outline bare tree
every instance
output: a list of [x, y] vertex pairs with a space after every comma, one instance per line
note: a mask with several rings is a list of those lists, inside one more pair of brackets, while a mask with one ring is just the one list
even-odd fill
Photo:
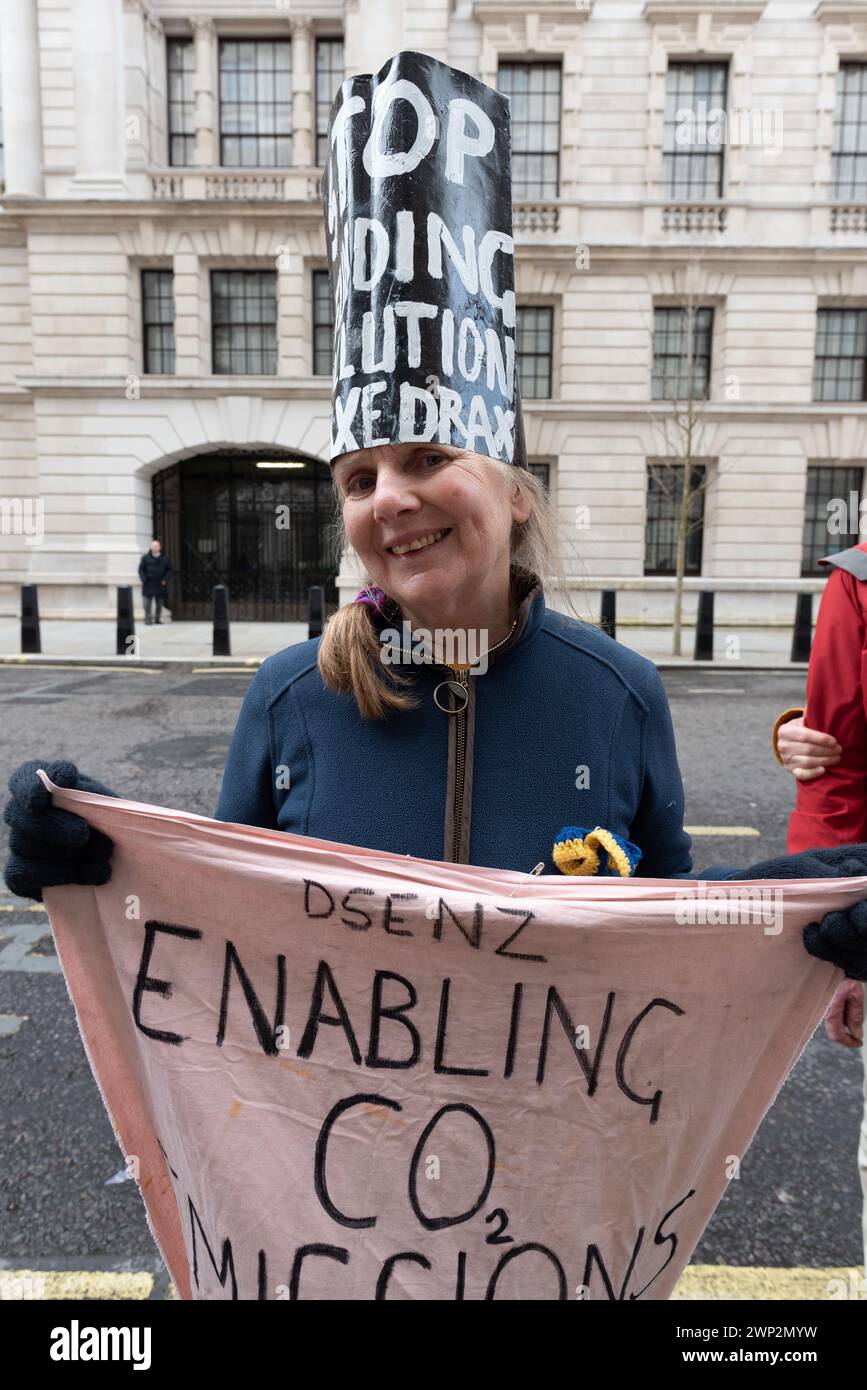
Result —
[[696, 322], [704, 297], [697, 292], [699, 254], [687, 261], [684, 292], [678, 296], [672, 306], [682, 310], [685, 339], [685, 349], [677, 370], [675, 395], [664, 400], [669, 409], [664, 413], [650, 413], [652, 427], [663, 435], [658, 457], [648, 459], [648, 476], [655, 488], [666, 496], [678, 498], [675, 555], [675, 576], [672, 653], [676, 656], [682, 655], [683, 607], [684, 581], [689, 537], [703, 526], [703, 516], [696, 516], [696, 503], [707, 491], [713, 479], [703, 442], [710, 402], [703, 394], [696, 394]]

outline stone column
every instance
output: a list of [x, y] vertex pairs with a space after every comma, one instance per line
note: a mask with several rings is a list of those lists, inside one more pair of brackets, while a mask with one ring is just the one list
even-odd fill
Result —
[[151, 130], [149, 104], [149, 36], [153, 24], [143, 0], [124, 0], [125, 26], [122, 58], [125, 75], [125, 95], [124, 138], [126, 165], [128, 171], [146, 169], [153, 159], [150, 143]]
[[2, 82], [5, 155], [5, 188], [7, 196], [40, 197], [44, 193], [41, 101], [37, 17], [37, 0], [3, 0], [0, 6], [0, 78]]
[[386, 61], [404, 47], [404, 11], [403, 0], [347, 0], [345, 12], [345, 48], [351, 73], [377, 73]]
[[175, 370], [177, 376], [211, 375], [210, 360], [205, 361], [205, 346], [210, 352], [210, 347], [203, 342], [203, 327], [201, 319], [201, 288], [203, 272], [199, 265], [199, 259], [188, 237], [184, 236], [180, 247], [173, 256], [173, 282], [175, 313]]
[[218, 81], [217, 44], [214, 21], [210, 18], [195, 18], [191, 19], [194, 35], [195, 61], [193, 84], [195, 103], [195, 165], [201, 167], [213, 167], [219, 163], [219, 143], [216, 122], [217, 109], [216, 88]]
[[292, 45], [293, 134], [292, 157], [293, 166], [309, 168], [315, 163], [314, 136], [315, 110], [313, 97], [314, 79], [314, 65], [312, 27], [311, 20], [306, 16], [292, 19], [291, 23]]
[[71, 196], [90, 197], [128, 196], [124, 181], [124, 108], [122, 94], [122, 0], [72, 0], [71, 13], [76, 135], [76, 174], [69, 188]]

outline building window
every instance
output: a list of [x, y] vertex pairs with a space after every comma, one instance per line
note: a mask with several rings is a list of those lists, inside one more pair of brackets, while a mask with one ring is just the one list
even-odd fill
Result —
[[[647, 507], [645, 539], [645, 575], [676, 575], [677, 543], [686, 464], [670, 463], [654, 463], [648, 469]], [[687, 526], [684, 573], [689, 575], [701, 574], [704, 507], [706, 472], [704, 465], [693, 464], [691, 472], [692, 481]]]
[[168, 128], [169, 164], [173, 166], [188, 166], [194, 164], [195, 133], [193, 79], [194, 67], [194, 46], [192, 41], [183, 39], [167, 39], [168, 80]]
[[345, 75], [344, 43], [342, 38], [323, 38], [316, 41], [316, 163], [323, 167], [328, 157], [328, 123], [331, 108]]
[[867, 199], [867, 63], [849, 63], [841, 65], [838, 71], [836, 105], [832, 147], [832, 168], [831, 197], [863, 200]]
[[212, 308], [213, 373], [226, 375], [275, 374], [277, 366], [277, 330], [276, 274], [272, 271], [211, 271]]
[[292, 89], [291, 40], [264, 41], [221, 40], [219, 47], [220, 91], [220, 134], [221, 164], [230, 167], [282, 167], [291, 165], [292, 140], [291, 135]]
[[[713, 308], [656, 307], [654, 317], [653, 362], [652, 371], [652, 399], [678, 400], [693, 399], [707, 399], [709, 394], [713, 316]], [[690, 396], [690, 359], [692, 363], [692, 387]]]
[[316, 269], [313, 273], [313, 370], [315, 375], [332, 375], [333, 338], [333, 309], [330, 292], [328, 271]]
[[813, 399], [819, 401], [862, 401], [867, 399], [865, 388], [865, 366], [867, 362], [867, 310], [852, 308], [840, 309], [819, 309], [817, 316], [816, 348], [814, 368]]
[[552, 389], [553, 327], [553, 311], [552, 307], [530, 306], [519, 306], [517, 310], [516, 343], [520, 394], [523, 399], [550, 398]]
[[175, 355], [173, 273], [169, 270], [143, 270], [141, 276], [143, 316], [143, 352], [144, 372], [150, 374], [173, 374], [175, 370]]
[[550, 491], [550, 465], [547, 463], [538, 463], [530, 462], [528, 466], [528, 471], [541, 480], [546, 491]]
[[725, 63], [678, 62], [670, 64], [666, 78], [666, 97], [664, 121], [664, 166], [666, 197], [674, 199], [709, 199], [722, 197], [723, 188], [723, 164], [724, 114], [726, 106], [727, 71]]
[[863, 474], [862, 467], [808, 466], [805, 499], [805, 513], [801, 575], [827, 575], [827, 569], [818, 565], [819, 558], [848, 548], [859, 543], [862, 538], [859, 534], [859, 513]]
[[514, 201], [556, 198], [559, 194], [560, 128], [562, 80], [562, 70], [559, 62], [505, 62], [500, 64], [498, 72], [498, 89], [509, 98], [511, 119], [512, 149], [512, 195]]

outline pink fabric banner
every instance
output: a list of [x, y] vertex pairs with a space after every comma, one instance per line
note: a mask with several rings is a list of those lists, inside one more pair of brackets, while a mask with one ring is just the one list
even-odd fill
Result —
[[543, 877], [421, 859], [218, 821], [165, 808], [60, 789], [40, 772], [57, 805], [81, 815], [116, 842], [109, 884], [48, 889], [44, 897], [89, 1060], [129, 1166], [137, 1178], [155, 1239], [183, 1299], [663, 1299], [669, 1296], [769, 1106], [819, 1021], [842, 974], [804, 952], [800, 930], [808, 922], [867, 897], [867, 878], [706, 885], [673, 881]]

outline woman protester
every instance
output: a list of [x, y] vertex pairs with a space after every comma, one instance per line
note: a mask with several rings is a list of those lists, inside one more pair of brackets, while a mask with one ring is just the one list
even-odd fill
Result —
[[[216, 818], [427, 858], [532, 872], [687, 878], [692, 867], [672, 723], [664, 688], [654, 665], [582, 620], [548, 606], [544, 584], [553, 579], [559, 599], [567, 592], [553, 500], [529, 468], [515, 369], [515, 314], [508, 103], [501, 93], [424, 55], [402, 52], [377, 75], [345, 81], [330, 118], [331, 151], [322, 189], [336, 326], [330, 458], [343, 536], [360, 561], [365, 580], [356, 599], [329, 618], [322, 637], [281, 650], [263, 662], [245, 695], [224, 771]], [[110, 876], [110, 847], [78, 817], [55, 809], [34, 770], [42, 765], [57, 784], [106, 791], [69, 764], [32, 759], [13, 774], [5, 817], [12, 828], [6, 883], [13, 893], [40, 899], [44, 886], [105, 882]], [[804, 947], [859, 979], [867, 976], [867, 902], [806, 927]], [[706, 873], [740, 879], [847, 875], [867, 873], [867, 844]]]

